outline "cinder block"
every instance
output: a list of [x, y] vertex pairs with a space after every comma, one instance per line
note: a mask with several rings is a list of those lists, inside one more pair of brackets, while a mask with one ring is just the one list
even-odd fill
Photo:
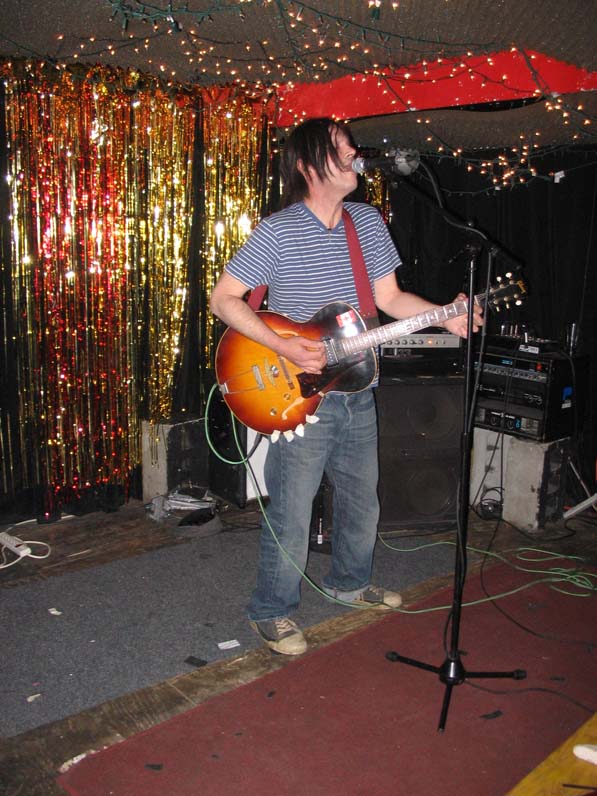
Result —
[[475, 428], [471, 466], [470, 491], [470, 503], [476, 506], [484, 499], [502, 501], [502, 519], [525, 531], [534, 532], [543, 529], [546, 523], [560, 520], [563, 515], [565, 473], [570, 451], [570, 438], [541, 443], [485, 429]]

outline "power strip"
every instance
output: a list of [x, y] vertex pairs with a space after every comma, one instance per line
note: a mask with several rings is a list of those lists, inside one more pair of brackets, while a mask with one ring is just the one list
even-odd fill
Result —
[[0, 546], [6, 547], [20, 557], [24, 557], [31, 554], [31, 548], [18, 538], [11, 535], [5, 532], [0, 532]]

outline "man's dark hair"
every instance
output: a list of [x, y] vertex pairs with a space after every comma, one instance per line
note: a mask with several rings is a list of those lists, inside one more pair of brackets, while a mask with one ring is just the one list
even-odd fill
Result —
[[308, 193], [308, 186], [298, 167], [299, 160], [305, 169], [311, 167], [321, 179], [325, 178], [328, 172], [328, 155], [340, 168], [342, 164], [339, 158], [333, 138], [334, 131], [342, 129], [349, 138], [350, 143], [354, 146], [354, 142], [350, 131], [348, 127], [329, 118], [315, 118], [303, 122], [294, 129], [284, 144], [281, 161], [281, 175], [283, 183], [282, 203], [283, 207], [305, 199]]

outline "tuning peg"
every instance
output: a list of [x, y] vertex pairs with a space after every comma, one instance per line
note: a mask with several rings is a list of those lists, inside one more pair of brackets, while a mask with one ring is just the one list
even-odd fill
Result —
[[293, 430], [288, 430], [283, 432], [283, 434], [285, 438], [288, 442], [291, 442], [294, 438], [295, 435]]
[[297, 435], [301, 437], [304, 437], [305, 432], [305, 428], [303, 424], [301, 422], [295, 429], [296, 436]]
[[305, 419], [307, 423], [312, 424], [319, 422], [319, 417], [318, 417], [314, 415], [306, 415]]
[[278, 430], [274, 430], [270, 436], [270, 439], [272, 443], [276, 443], [280, 437], [282, 433]]

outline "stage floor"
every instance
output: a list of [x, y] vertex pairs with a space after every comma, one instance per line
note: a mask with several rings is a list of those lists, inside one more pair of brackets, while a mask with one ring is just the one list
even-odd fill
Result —
[[[258, 646], [109, 701], [56, 721], [1, 740], [0, 763], [6, 796], [56, 796], [63, 793], [54, 782], [57, 772], [66, 762], [93, 749], [100, 749], [132, 736], [202, 703], [211, 697], [231, 690], [289, 664], [289, 660]], [[160, 524], [150, 518], [141, 503], [132, 501], [112, 514], [95, 513], [50, 525], [30, 526], [26, 533], [19, 531], [21, 537], [44, 539], [52, 544], [53, 556], [45, 562], [24, 561], [22, 566], [2, 572], [1, 586], [9, 590], [51, 578], [100, 566], [165, 548], [172, 548], [192, 543], [194, 538], [178, 533], [172, 524]], [[503, 551], [521, 547], [539, 548], [560, 554], [582, 556], [588, 567], [597, 567], [597, 528], [592, 516], [589, 523], [577, 517], [567, 526], [555, 526], [530, 538], [504, 523], [482, 520], [471, 512], [468, 523], [468, 545], [478, 550]], [[306, 635], [312, 650], [321, 647], [379, 620], [380, 613], [368, 611], [345, 611], [307, 628]], [[246, 529], [256, 533], [260, 515], [257, 505], [250, 504], [245, 508], [225, 507], [220, 516], [223, 528], [239, 533]], [[403, 591], [406, 606], [452, 585], [452, 572], [425, 579]], [[405, 548], [412, 540], [407, 529], [383, 533], [385, 542]], [[435, 533], [429, 541], [454, 540], [454, 531]], [[475, 556], [469, 567], [469, 578], [480, 569], [482, 556]]]

